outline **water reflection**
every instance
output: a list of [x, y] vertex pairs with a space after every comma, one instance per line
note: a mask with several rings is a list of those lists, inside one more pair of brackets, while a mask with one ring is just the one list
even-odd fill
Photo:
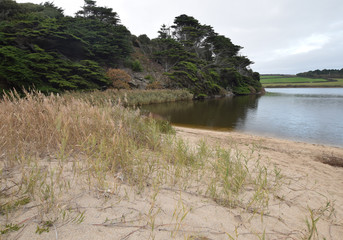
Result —
[[248, 110], [257, 109], [259, 96], [252, 96], [245, 96], [225, 98], [191, 101], [174, 102], [170, 103], [149, 105], [143, 107], [143, 109], [160, 115], [176, 125], [188, 126], [206, 128], [214, 129], [231, 130], [235, 129], [239, 125], [246, 120]]
[[236, 130], [261, 135], [271, 136], [306, 142], [328, 144], [338, 146], [343, 146], [343, 88], [337, 89], [302, 89], [267, 89], [273, 94], [268, 94], [264, 96], [244, 96], [196, 101], [177, 102], [144, 106], [143, 109], [160, 115], [176, 125], [221, 130]]

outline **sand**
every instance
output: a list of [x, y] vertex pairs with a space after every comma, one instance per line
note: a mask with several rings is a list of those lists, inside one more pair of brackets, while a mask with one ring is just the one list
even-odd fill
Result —
[[[314, 219], [321, 216], [315, 223], [319, 239], [343, 239], [343, 148], [297, 142], [257, 136], [235, 132], [223, 132], [176, 127], [177, 135], [194, 145], [201, 139], [205, 140], [208, 145], [228, 147], [233, 145], [242, 152], [251, 150], [252, 146], [257, 149], [256, 153], [266, 165], [274, 165], [280, 168], [286, 182], [278, 194], [269, 200], [269, 206], [265, 212], [253, 212], [239, 207], [230, 208], [219, 205], [211, 199], [191, 192], [167, 187], [163, 188], [155, 195], [152, 188], [146, 188], [141, 194], [136, 194], [132, 188], [121, 182], [120, 177], [114, 176], [114, 188], [118, 191], [90, 191], [80, 183], [75, 185], [65, 204], [84, 214], [85, 218], [81, 219], [78, 215], [69, 216], [70, 220], [63, 224], [57, 224], [49, 227], [49, 232], [37, 233], [36, 213], [33, 206], [30, 206], [17, 217], [17, 222], [26, 225], [18, 232], [8, 235], [9, 239], [145, 239], [191, 239], [195, 240], [218, 239], [272, 239], [308, 239], [310, 233], [306, 223], [306, 218], [311, 224], [311, 211]], [[317, 237], [314, 230], [311, 240]]]

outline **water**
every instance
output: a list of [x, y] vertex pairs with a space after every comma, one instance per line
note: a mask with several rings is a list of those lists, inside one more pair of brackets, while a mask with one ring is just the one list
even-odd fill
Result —
[[220, 130], [232, 130], [299, 141], [324, 144], [343, 147], [343, 88], [280, 88], [276, 89], [265, 89], [270, 93], [263, 96], [244, 96], [196, 101], [191, 101], [159, 104], [144, 106], [143, 109], [147, 110], [160, 115], [165, 118], [175, 125]]

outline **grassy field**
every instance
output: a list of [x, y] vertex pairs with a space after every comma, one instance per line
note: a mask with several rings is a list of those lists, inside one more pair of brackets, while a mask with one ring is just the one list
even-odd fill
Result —
[[333, 79], [315, 78], [311, 78], [299, 77], [292, 75], [262, 75], [261, 78], [261, 82], [264, 88], [265, 87], [343, 87], [343, 79]]

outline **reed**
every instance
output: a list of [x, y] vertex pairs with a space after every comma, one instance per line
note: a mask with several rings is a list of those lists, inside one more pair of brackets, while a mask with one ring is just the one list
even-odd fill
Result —
[[108, 101], [114, 104], [120, 103], [125, 106], [139, 106], [141, 105], [158, 103], [179, 101], [190, 100], [194, 97], [192, 94], [186, 90], [181, 89], [177, 90], [164, 89], [150, 90], [122, 90], [111, 89], [104, 91], [94, 91], [90, 93], [88, 92], [77, 92], [67, 93], [64, 95], [74, 98], [74, 97], [84, 99], [88, 101], [93, 104], [99, 105], [100, 104], [106, 104]]

